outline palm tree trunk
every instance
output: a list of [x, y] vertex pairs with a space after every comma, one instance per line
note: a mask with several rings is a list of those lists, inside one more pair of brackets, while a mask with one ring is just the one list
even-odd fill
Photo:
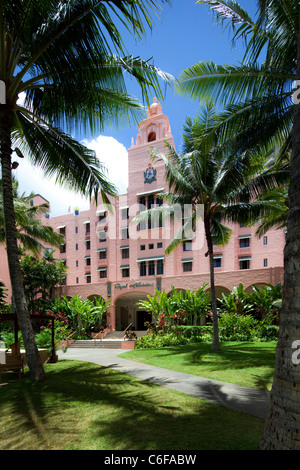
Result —
[[207, 243], [209, 260], [210, 266], [210, 281], [211, 295], [211, 299], [213, 318], [213, 333], [212, 350], [216, 351], [220, 349], [219, 338], [218, 318], [217, 309], [216, 297], [214, 277], [214, 269], [213, 250], [213, 246], [211, 232], [211, 226], [209, 217], [206, 215], [204, 215], [204, 219], [205, 233]]
[[[300, 450], [300, 382], [299, 355], [293, 341], [300, 341], [300, 240], [299, 236], [300, 226], [300, 104], [294, 105], [293, 142], [291, 160], [291, 178], [289, 190], [289, 212], [287, 226], [287, 239], [284, 254], [284, 282], [282, 308], [280, 316], [280, 325], [279, 338], [277, 346], [274, 379], [272, 387], [270, 405], [263, 435], [260, 445], [261, 450]], [[300, 79], [300, 28], [299, 26], [298, 42], [298, 53], [297, 78]], [[300, 8], [299, 10], [299, 24], [300, 26]]]
[[44, 380], [45, 374], [38, 350], [35, 341], [34, 334], [27, 307], [25, 298], [19, 261], [13, 198], [13, 194], [11, 170], [11, 130], [10, 115], [7, 105], [2, 105], [0, 112], [0, 131], [1, 153], [3, 196], [3, 204], [5, 225], [6, 237], [7, 254], [9, 269], [14, 301], [26, 352], [27, 362], [30, 370], [31, 378], [36, 381]]

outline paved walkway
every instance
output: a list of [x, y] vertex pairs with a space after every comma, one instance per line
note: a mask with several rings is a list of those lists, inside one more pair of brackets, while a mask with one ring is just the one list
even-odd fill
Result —
[[232, 384], [174, 371], [153, 366], [139, 363], [117, 356], [125, 351], [121, 349], [70, 348], [64, 353], [61, 351], [57, 351], [59, 359], [69, 359], [80, 360], [97, 364], [117, 370], [123, 373], [127, 373], [143, 380], [147, 380], [153, 383], [208, 401], [256, 416], [265, 419], [268, 407], [269, 393], [267, 392]]

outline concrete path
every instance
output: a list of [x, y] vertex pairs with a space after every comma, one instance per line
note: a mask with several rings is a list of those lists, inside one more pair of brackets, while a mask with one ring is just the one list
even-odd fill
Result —
[[149, 365], [139, 363], [117, 356], [125, 351], [121, 349], [109, 349], [69, 348], [65, 353], [61, 351], [57, 352], [59, 359], [69, 359], [85, 361], [105, 366], [150, 382], [208, 401], [256, 416], [264, 419], [267, 413], [269, 397], [269, 393], [267, 392], [232, 384], [178, 372]]

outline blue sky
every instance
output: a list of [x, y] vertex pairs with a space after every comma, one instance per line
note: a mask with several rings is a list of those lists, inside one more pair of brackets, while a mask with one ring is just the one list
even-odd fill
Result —
[[[124, 40], [129, 53], [135, 56], [139, 56], [146, 60], [152, 57], [155, 64], [161, 69], [177, 78], [182, 70], [202, 60], [211, 60], [218, 64], [235, 64], [242, 60], [244, 49], [241, 43], [232, 48], [231, 39], [228, 32], [214, 24], [214, 18], [208, 7], [203, 4], [196, 5], [196, 0], [172, 0], [172, 6], [165, 6], [160, 19], [156, 20], [152, 31], [148, 30], [143, 40], [139, 43], [127, 34]], [[108, 169], [110, 178], [119, 188], [121, 193], [126, 191], [127, 183], [126, 178], [127, 170], [127, 150], [130, 146], [132, 137], [136, 138], [138, 128], [134, 125], [130, 127], [115, 129], [106, 128], [103, 136], [92, 135], [78, 135], [77, 138], [96, 150], [99, 159], [105, 163]], [[72, 211], [76, 205], [83, 211], [89, 207], [88, 202], [83, 200], [80, 196], [53, 186], [53, 182], [43, 179], [42, 174], [28, 165], [23, 160], [15, 175], [19, 179], [21, 191], [40, 193], [51, 203], [51, 216], [67, 213], [69, 206]], [[181, 135], [186, 115], [195, 116], [199, 108], [199, 104], [175, 94], [171, 89], [167, 89], [165, 99], [162, 103], [163, 113], [169, 117], [171, 128], [177, 151], [181, 149]], [[240, 5], [248, 11], [253, 17], [256, 11], [256, 0], [240, 0]], [[129, 92], [141, 99], [138, 88], [129, 80], [128, 85]]]

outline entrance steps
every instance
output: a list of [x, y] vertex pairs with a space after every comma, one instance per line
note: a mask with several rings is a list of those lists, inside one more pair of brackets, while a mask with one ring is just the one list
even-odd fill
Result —
[[[105, 339], [76, 340], [76, 341], [67, 347], [71, 348], [97, 348], [118, 349], [122, 349], [122, 343], [124, 332], [122, 331], [113, 331], [107, 335]], [[138, 338], [146, 334], [146, 331], [135, 331]]]
[[118, 349], [122, 349], [122, 341], [120, 340], [111, 340], [105, 339], [101, 340], [97, 339], [96, 340], [92, 339], [90, 340], [76, 340], [76, 341], [67, 347], [72, 348], [99, 348]]

